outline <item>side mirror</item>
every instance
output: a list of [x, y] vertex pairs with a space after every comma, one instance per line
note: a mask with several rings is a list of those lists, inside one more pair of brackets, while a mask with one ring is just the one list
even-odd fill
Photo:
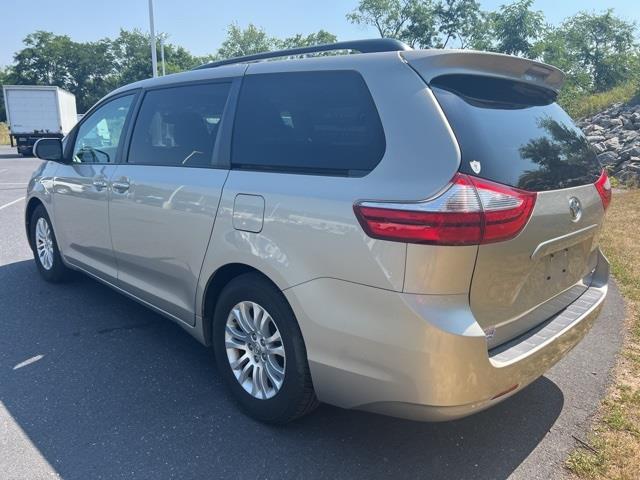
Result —
[[64, 163], [64, 159], [62, 141], [57, 138], [41, 138], [36, 141], [33, 148], [34, 155], [38, 158], [45, 160]]

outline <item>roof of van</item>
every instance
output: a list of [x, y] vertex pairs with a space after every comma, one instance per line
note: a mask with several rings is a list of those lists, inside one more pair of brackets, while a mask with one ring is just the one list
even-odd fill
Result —
[[[536, 61], [498, 53], [450, 49], [436, 49], [414, 50], [401, 42], [391, 39], [376, 39], [346, 42], [272, 52], [235, 58], [203, 65], [193, 70], [143, 80], [121, 87], [107, 96], [138, 88], [146, 88], [216, 78], [242, 76], [250, 64], [267, 60], [276, 64], [284, 62], [330, 62], [338, 60], [342, 62], [349, 58], [374, 55], [379, 58], [401, 58], [418, 71], [428, 84], [432, 79], [445, 74], [470, 74], [494, 76], [508, 78], [538, 85], [557, 92], [564, 83], [564, 73], [555, 67]], [[350, 55], [299, 57], [312, 53], [329, 51], [362, 51], [364, 52]]]

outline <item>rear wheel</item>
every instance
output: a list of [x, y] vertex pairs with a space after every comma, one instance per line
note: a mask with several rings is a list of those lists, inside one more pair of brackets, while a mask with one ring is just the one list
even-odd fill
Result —
[[295, 316], [280, 291], [258, 274], [245, 274], [234, 279], [222, 291], [215, 310], [213, 322], [213, 341], [217, 364], [222, 377], [241, 406], [254, 418], [269, 423], [287, 423], [312, 411], [318, 404], [311, 381], [304, 343]]
[[63, 264], [51, 223], [50, 219], [44, 207], [40, 205], [35, 208], [31, 218], [30, 223], [32, 247], [36, 264], [40, 273], [44, 279], [50, 282], [57, 283], [66, 280], [69, 276], [70, 270]]

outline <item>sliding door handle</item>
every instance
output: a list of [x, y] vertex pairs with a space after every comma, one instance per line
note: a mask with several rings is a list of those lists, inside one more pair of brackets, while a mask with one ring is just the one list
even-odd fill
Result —
[[127, 181], [121, 180], [119, 181], [115, 181], [111, 183], [112, 189], [117, 193], [126, 193], [129, 189], [131, 184]]
[[107, 188], [108, 187], [108, 183], [105, 177], [101, 175], [94, 177], [93, 181], [92, 179], [92, 184], [96, 191], [101, 191]]

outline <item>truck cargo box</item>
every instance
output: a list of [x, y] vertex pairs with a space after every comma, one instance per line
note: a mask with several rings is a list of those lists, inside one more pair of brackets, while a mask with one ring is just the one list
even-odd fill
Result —
[[19, 154], [31, 154], [32, 146], [38, 138], [47, 137], [64, 137], [77, 122], [76, 104], [74, 95], [56, 86], [4, 85], [3, 92], [12, 145], [17, 145]]

